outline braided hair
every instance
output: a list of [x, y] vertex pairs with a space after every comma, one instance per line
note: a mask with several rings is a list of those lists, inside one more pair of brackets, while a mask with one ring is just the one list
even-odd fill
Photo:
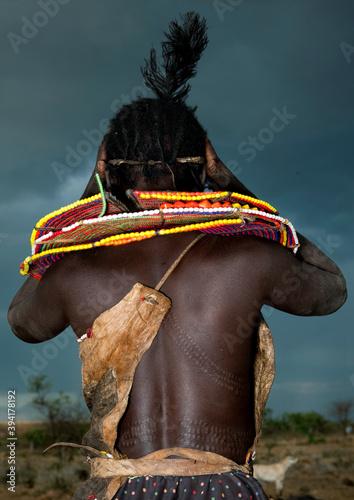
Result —
[[[206, 132], [195, 117], [195, 109], [184, 104], [191, 86], [186, 82], [197, 74], [195, 68], [208, 42], [206, 34], [206, 21], [193, 11], [181, 16], [181, 22], [172, 21], [169, 26], [169, 32], [165, 34], [166, 39], [162, 43], [162, 64], [157, 65], [155, 48], [151, 49], [149, 60], [145, 60], [145, 67], [141, 69], [145, 83], [155, 94], [157, 98], [140, 98], [128, 105], [123, 106], [110, 123], [110, 131], [106, 138], [107, 168], [114, 179], [112, 193], [120, 198], [125, 188], [133, 186], [138, 176], [144, 176], [156, 184], [156, 189], [164, 189], [163, 177], [173, 179], [173, 188], [177, 190], [195, 191], [204, 189], [200, 177], [204, 165], [199, 163], [178, 163], [178, 157], [204, 157]], [[109, 160], [119, 159], [139, 162], [139, 168], [129, 164], [110, 165]], [[158, 163], [152, 164], [151, 159]]]

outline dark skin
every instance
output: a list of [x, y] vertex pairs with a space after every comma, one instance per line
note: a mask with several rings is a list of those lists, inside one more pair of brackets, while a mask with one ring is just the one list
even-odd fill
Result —
[[[338, 309], [346, 300], [346, 284], [338, 267], [308, 240], [300, 236], [301, 246], [296, 256], [289, 250], [274, 242], [255, 237], [223, 237], [207, 235], [191, 249], [168, 279], [161, 290], [172, 300], [172, 309], [167, 315], [150, 349], [146, 352], [137, 368], [128, 407], [120, 425], [118, 449], [133, 459], [158, 449], [178, 446], [202, 449], [215, 452], [241, 463], [254, 438], [252, 385], [252, 366], [255, 334], [259, 320], [261, 307], [265, 304], [294, 315], [326, 315]], [[155, 286], [172, 263], [195, 237], [197, 233], [182, 233], [119, 246], [72, 253], [50, 267], [40, 282], [30, 276], [10, 304], [8, 318], [14, 334], [25, 342], [41, 342], [60, 334], [69, 324], [80, 337], [100, 314], [119, 302], [137, 281], [151, 287]], [[207, 139], [205, 171], [214, 189], [249, 192], [222, 163]], [[105, 181], [104, 144], [98, 154], [96, 169]], [[85, 197], [94, 193], [95, 187], [92, 182], [85, 191]], [[133, 189], [144, 189], [147, 179], [142, 179]]]

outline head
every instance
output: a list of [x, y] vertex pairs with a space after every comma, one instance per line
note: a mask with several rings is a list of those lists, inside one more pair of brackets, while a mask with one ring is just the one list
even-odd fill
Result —
[[[186, 158], [204, 158], [206, 133], [197, 120], [192, 109], [186, 106], [183, 102], [167, 101], [160, 99], [142, 99], [124, 107], [111, 121], [110, 131], [106, 139], [107, 168], [111, 181], [111, 189], [123, 191], [129, 188], [143, 190], [175, 190], [198, 191], [203, 190], [205, 170], [205, 162], [200, 160], [187, 162]], [[129, 160], [129, 163], [121, 163], [117, 165], [110, 165], [109, 161], [117, 159]], [[130, 162], [136, 160], [136, 164]]]
[[290, 455], [286, 457], [286, 460], [289, 467], [296, 464], [298, 462], [298, 458], [293, 455]]
[[200, 21], [199, 16], [193, 13], [187, 13], [182, 19], [181, 25], [173, 21], [170, 25], [170, 32], [166, 34], [167, 40], [162, 43], [163, 64], [159, 67], [156, 62], [156, 52], [152, 50], [143, 72], [146, 85], [151, 88], [157, 97], [155, 99], [143, 98], [123, 107], [110, 122], [110, 130], [106, 137], [106, 170], [107, 186], [113, 195], [124, 201], [126, 189], [149, 190], [170, 190], [203, 191], [205, 176], [205, 144], [206, 132], [195, 117], [195, 109], [189, 107], [184, 103], [190, 87], [186, 83], [188, 79], [195, 75], [195, 67], [207, 43], [205, 20]]

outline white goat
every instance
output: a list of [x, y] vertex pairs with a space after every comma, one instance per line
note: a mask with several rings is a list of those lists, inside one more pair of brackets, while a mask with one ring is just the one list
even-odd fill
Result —
[[287, 456], [280, 462], [267, 465], [254, 465], [254, 469], [253, 473], [255, 478], [260, 481], [269, 482], [275, 482], [275, 484], [277, 495], [281, 495], [283, 487], [284, 480], [287, 469], [296, 463], [297, 463], [298, 459], [292, 456]]

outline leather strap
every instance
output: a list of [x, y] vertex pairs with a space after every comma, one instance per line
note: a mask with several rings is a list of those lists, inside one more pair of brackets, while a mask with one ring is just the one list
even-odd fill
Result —
[[[208, 474], [215, 474], [228, 472], [232, 470], [239, 470], [245, 473], [251, 474], [251, 468], [248, 464], [240, 465], [231, 460], [214, 453], [196, 449], [175, 447], [173, 448], [158, 450], [143, 457], [138, 459], [125, 459], [115, 460], [104, 458], [92, 458], [91, 463], [91, 477], [112, 478], [119, 476], [128, 477], [151, 475], [155, 476], [174, 475], [188, 476]], [[180, 456], [184, 458], [166, 458], [175, 455]]]
[[159, 291], [164, 284], [165, 282], [186, 254], [204, 235], [205, 237], [205, 233], [201, 233], [196, 236], [196, 237], [185, 249], [174, 262], [167, 271], [161, 279], [155, 288], [155, 290]]

